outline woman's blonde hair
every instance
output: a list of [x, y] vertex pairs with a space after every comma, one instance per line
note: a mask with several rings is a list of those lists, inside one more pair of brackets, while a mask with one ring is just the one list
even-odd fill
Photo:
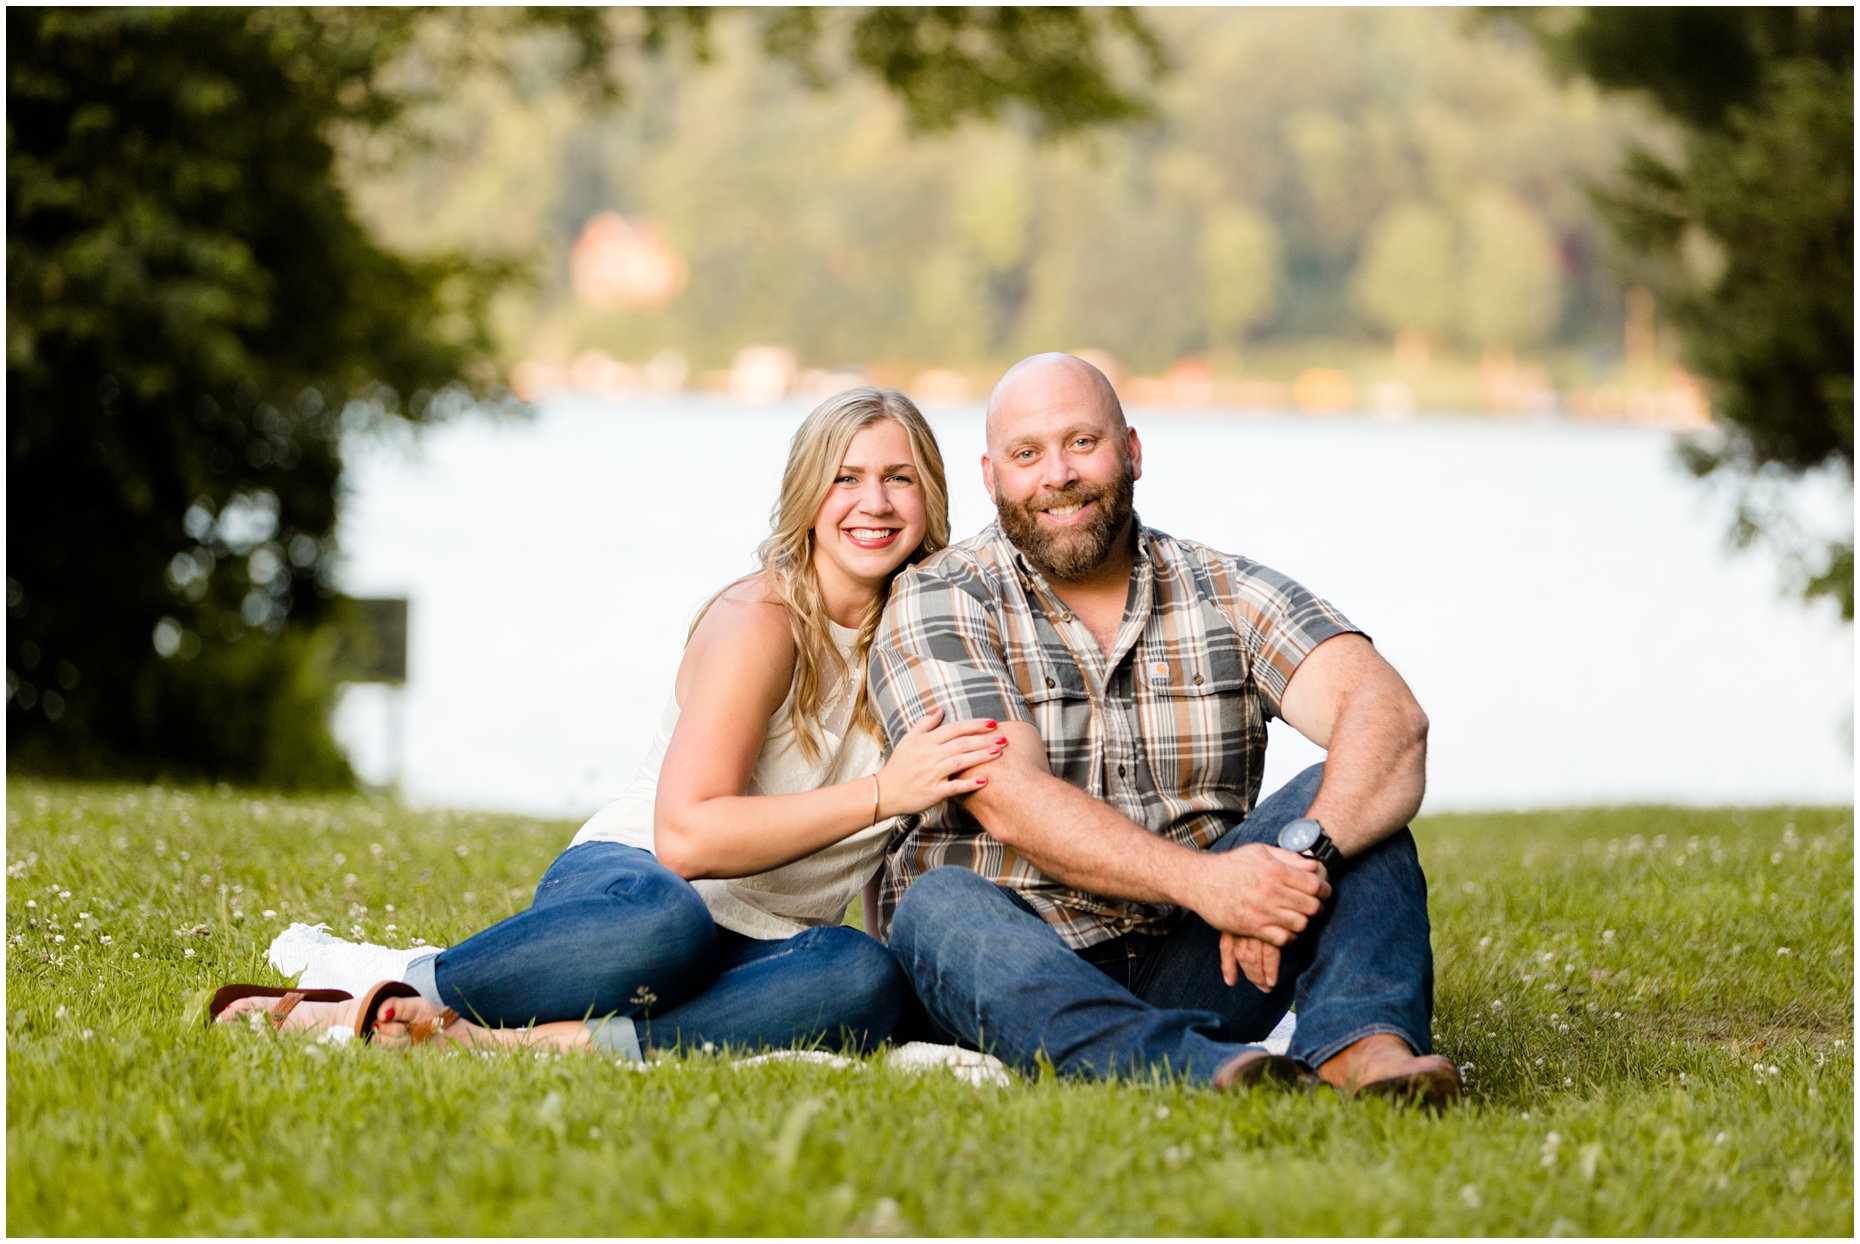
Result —
[[[949, 544], [948, 497], [943, 461], [933, 431], [911, 399], [895, 389], [861, 386], [826, 399], [807, 416], [792, 438], [779, 497], [771, 511], [771, 533], [756, 549], [763, 577], [785, 606], [795, 646], [795, 663], [788, 717], [805, 756], [816, 760], [823, 750], [819, 724], [826, 689], [839, 687], [849, 674], [833, 636], [813, 561], [815, 519], [840, 469], [851, 442], [860, 431], [885, 419], [897, 423], [908, 435], [913, 462], [925, 494], [926, 527], [922, 542], [898, 568], [917, 563]], [[888, 598], [889, 580], [878, 594], [859, 625], [853, 660], [864, 664]], [[849, 725], [877, 734], [879, 729], [862, 683]], [[694, 630], [728, 586], [701, 607], [690, 629]]]

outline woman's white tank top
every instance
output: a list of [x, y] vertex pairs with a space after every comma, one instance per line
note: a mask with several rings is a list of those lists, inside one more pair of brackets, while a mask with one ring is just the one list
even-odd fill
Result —
[[[850, 903], [881, 864], [894, 822], [889, 819], [780, 868], [742, 878], [692, 882], [719, 926], [758, 939], [787, 938], [814, 926], [840, 924]], [[745, 793], [752, 796], [799, 793], [875, 774], [884, 763], [880, 742], [866, 731], [850, 728], [850, 715], [865, 673], [852, 658], [858, 633], [831, 622], [832, 637], [849, 671], [845, 682], [823, 705], [819, 730], [824, 749], [818, 760], [808, 761], [787, 716], [793, 690], [771, 717], [764, 742]], [[662, 763], [681, 711], [675, 693], [668, 700], [648, 754], [627, 792], [602, 807], [575, 835], [570, 845], [610, 840], [654, 852], [653, 825], [656, 790]]]

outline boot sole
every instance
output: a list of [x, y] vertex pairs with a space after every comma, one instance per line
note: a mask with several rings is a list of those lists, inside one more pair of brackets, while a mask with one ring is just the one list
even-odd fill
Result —
[[1371, 1095], [1392, 1098], [1404, 1104], [1439, 1110], [1458, 1100], [1462, 1090], [1461, 1080], [1456, 1070], [1448, 1067], [1439, 1067], [1378, 1080], [1362, 1085], [1356, 1090], [1358, 1095]]
[[1264, 1085], [1287, 1088], [1308, 1087], [1310, 1081], [1316, 1078], [1305, 1072], [1296, 1060], [1287, 1055], [1268, 1055], [1244, 1062], [1224, 1078], [1217, 1076], [1217, 1081], [1223, 1090], [1241, 1089]]

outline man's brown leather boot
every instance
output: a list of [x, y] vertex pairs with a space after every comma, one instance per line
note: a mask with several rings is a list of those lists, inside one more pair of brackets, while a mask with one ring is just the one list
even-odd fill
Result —
[[1285, 1055], [1275, 1055], [1260, 1049], [1247, 1051], [1225, 1062], [1216, 1070], [1213, 1080], [1216, 1087], [1224, 1091], [1261, 1085], [1292, 1087], [1303, 1087], [1309, 1079], [1309, 1073], [1303, 1071], [1296, 1061]]
[[1363, 1093], [1391, 1096], [1413, 1104], [1439, 1108], [1457, 1099], [1461, 1091], [1461, 1076], [1450, 1059], [1437, 1055], [1415, 1055], [1405, 1041], [1391, 1034], [1373, 1034], [1355, 1042], [1320, 1066], [1317, 1074], [1345, 1097]]

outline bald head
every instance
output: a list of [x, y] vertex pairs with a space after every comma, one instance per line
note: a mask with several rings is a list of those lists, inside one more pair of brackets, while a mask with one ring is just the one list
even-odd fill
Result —
[[988, 403], [985, 436], [992, 454], [1003, 441], [1003, 433], [1023, 415], [1047, 415], [1062, 409], [1096, 413], [1110, 420], [1112, 429], [1120, 435], [1126, 427], [1124, 413], [1114, 387], [1097, 367], [1073, 355], [1053, 352], [1032, 355], [1011, 366], [994, 387]]
[[991, 393], [986, 426], [987, 452], [982, 459], [983, 481], [995, 503], [1002, 530], [1028, 560], [1054, 581], [1078, 583], [1127, 573], [1130, 559], [1133, 486], [1142, 471], [1141, 446], [1135, 430], [1128, 427], [1115, 390], [1099, 369], [1072, 355], [1049, 353], [1026, 358], [1010, 368]]

